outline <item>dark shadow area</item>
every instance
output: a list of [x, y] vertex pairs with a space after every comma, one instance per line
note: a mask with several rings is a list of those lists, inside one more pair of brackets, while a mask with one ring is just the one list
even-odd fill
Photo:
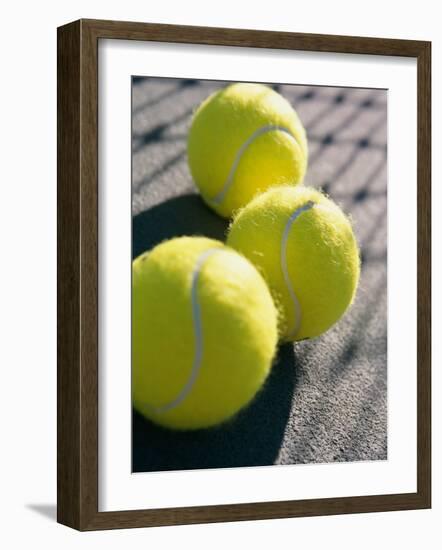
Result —
[[183, 432], [164, 429], [153, 424], [134, 411], [133, 416], [133, 449], [132, 458], [133, 472], [166, 471], [212, 468], [259, 466], [272, 465], [277, 457], [281, 446], [287, 422], [290, 414], [292, 398], [297, 381], [297, 373], [293, 345], [285, 344], [279, 348], [277, 359], [265, 384], [249, 406], [242, 410], [231, 420], [217, 427], [210, 429]]
[[25, 506], [26, 508], [35, 512], [51, 520], [56, 521], [57, 513], [57, 509], [56, 504], [26, 504]]
[[224, 240], [229, 221], [221, 218], [208, 208], [197, 194], [187, 194], [168, 200], [137, 215], [133, 219], [132, 231], [133, 239], [133, 258], [150, 249], [164, 240], [175, 237], [182, 236], [202, 235], [213, 239]]
[[132, 76], [132, 84], [135, 85], [141, 84], [144, 82], [149, 80], [149, 77], [139, 76]]

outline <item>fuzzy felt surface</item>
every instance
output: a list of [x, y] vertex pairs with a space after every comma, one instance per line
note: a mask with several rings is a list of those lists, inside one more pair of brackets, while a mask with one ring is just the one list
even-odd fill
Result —
[[[304, 129], [296, 113], [291, 106], [284, 98], [269, 87], [256, 84], [234, 84], [216, 93], [208, 98], [199, 106], [194, 115], [188, 137], [188, 158], [190, 170], [203, 198], [210, 207], [223, 216], [228, 217], [248, 202], [257, 194], [275, 184], [298, 183], [302, 181], [305, 175], [307, 156], [307, 143]], [[229, 182], [229, 176], [231, 180], [225, 195], [216, 204], [213, 200]], [[255, 134], [266, 127], [272, 130], [259, 135]], [[251, 143], [241, 152], [242, 148], [251, 138]], [[286, 132], [276, 129], [285, 128]]]
[[201, 237], [179, 237], [165, 242], [137, 258], [133, 263], [132, 306], [132, 389], [134, 406], [144, 416], [158, 424], [177, 429], [205, 428], [223, 422], [249, 403], [262, 386], [270, 371], [277, 344], [277, 312], [269, 291], [262, 277], [251, 263], [235, 251], [214, 240]]
[[[251, 404], [228, 422], [215, 428], [190, 432], [174, 431], [159, 427], [133, 412], [133, 471], [149, 471], [380, 460], [387, 460], [387, 121], [387, 92], [380, 90], [346, 89], [281, 85], [276, 88], [294, 106], [308, 133], [309, 165], [304, 183], [324, 190], [351, 218], [355, 234], [361, 249], [361, 276], [354, 304], [334, 327], [316, 339], [279, 346], [272, 370], [263, 387]], [[133, 258], [168, 238], [192, 233], [224, 241], [229, 222], [216, 215], [201, 199], [192, 181], [186, 158], [187, 135], [193, 111], [208, 96], [226, 83], [144, 78], [133, 81]]]
[[[286, 187], [273, 188], [258, 196], [241, 210], [230, 227], [227, 243], [248, 258], [263, 274], [281, 310], [281, 340], [302, 340], [319, 336], [339, 320], [353, 301], [359, 280], [360, 267], [358, 246], [349, 220], [337, 205], [323, 194], [312, 188], [302, 186]], [[291, 215], [298, 212], [300, 216], [290, 225]], [[299, 325], [293, 330], [295, 315], [299, 315]], [[307, 204], [308, 210], [301, 211]]]

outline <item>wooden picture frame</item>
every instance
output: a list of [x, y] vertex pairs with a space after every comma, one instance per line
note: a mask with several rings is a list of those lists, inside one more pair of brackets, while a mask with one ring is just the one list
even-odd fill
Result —
[[[231, 521], [429, 508], [431, 504], [431, 392], [430, 381], [431, 305], [430, 255], [431, 109], [431, 46], [429, 42], [386, 39], [182, 26], [95, 20], [80, 20], [58, 28], [58, 433], [58, 522], [80, 530], [90, 530]], [[418, 243], [417, 426], [417, 493], [412, 493], [223, 505], [108, 512], [98, 512], [98, 160], [98, 43], [99, 39], [115, 39], [292, 50], [413, 57], [417, 59], [418, 75], [418, 197]]]

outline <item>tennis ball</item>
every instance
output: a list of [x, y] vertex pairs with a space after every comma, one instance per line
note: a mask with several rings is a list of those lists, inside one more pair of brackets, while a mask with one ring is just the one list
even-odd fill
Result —
[[289, 341], [316, 337], [330, 328], [344, 313], [354, 299], [360, 273], [359, 249], [349, 220], [335, 203], [317, 190], [300, 186], [296, 188], [285, 187], [272, 189], [256, 198], [238, 213], [229, 230], [227, 244], [238, 250], [256, 265], [266, 279], [281, 313], [279, 330], [281, 339]]
[[297, 184], [303, 180], [307, 165], [307, 141], [305, 131], [298, 116], [289, 103], [278, 93], [263, 85], [248, 83], [238, 83], [229, 86], [209, 96], [199, 107], [194, 114], [188, 137], [188, 161], [193, 178], [205, 202], [223, 217], [230, 217], [235, 211], [244, 206], [256, 195], [274, 185]]
[[133, 261], [132, 338], [132, 373], [133, 403], [136, 410], [152, 421], [166, 427], [178, 429], [193, 429], [210, 427], [228, 419], [249, 403], [263, 384], [270, 370], [277, 342], [277, 311], [263, 278], [249, 261], [220, 242], [202, 237], [179, 237], [163, 243]]

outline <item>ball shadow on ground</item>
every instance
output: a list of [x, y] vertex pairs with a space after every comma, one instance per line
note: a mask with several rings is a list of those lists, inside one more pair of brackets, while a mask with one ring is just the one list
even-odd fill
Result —
[[132, 257], [135, 258], [143, 252], [152, 248], [163, 240], [184, 235], [190, 236], [198, 235], [220, 240], [224, 240], [228, 225], [228, 221], [218, 216], [207, 207], [198, 195], [189, 193], [169, 200], [159, 204], [134, 216], [132, 224], [133, 234], [133, 240]]
[[234, 418], [217, 427], [209, 429], [183, 432], [164, 429], [146, 420], [135, 411], [133, 413], [133, 423], [132, 460], [133, 472], [165, 471], [211, 468], [258, 466], [273, 465], [281, 447], [287, 421], [290, 414], [292, 398], [296, 382], [296, 367], [293, 347], [290, 343], [281, 346], [271, 372], [264, 386], [248, 407], [239, 412]]
[[[273, 464], [279, 452], [290, 411], [296, 376], [293, 345], [285, 345], [280, 348], [271, 372], [265, 384], [250, 405], [229, 421], [212, 429], [182, 432], [164, 429], [146, 420], [134, 410], [133, 414], [133, 442], [132, 459], [134, 472], [178, 470], [230, 467], [260, 466]], [[220, 240], [224, 239], [229, 222], [219, 217], [208, 208], [198, 195], [189, 193], [166, 201], [140, 213], [133, 218], [133, 258], [166, 239], [183, 235], [201, 235]]]

